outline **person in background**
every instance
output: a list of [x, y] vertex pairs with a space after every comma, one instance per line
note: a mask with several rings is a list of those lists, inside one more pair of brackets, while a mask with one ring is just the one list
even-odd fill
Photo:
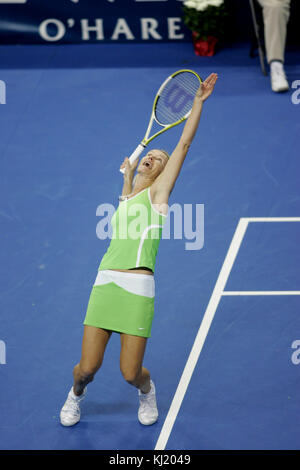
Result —
[[284, 68], [284, 57], [286, 40], [287, 26], [290, 14], [290, 0], [257, 0], [263, 9], [264, 31], [267, 61], [270, 66], [271, 89], [275, 92], [280, 92], [287, 91], [289, 87]]

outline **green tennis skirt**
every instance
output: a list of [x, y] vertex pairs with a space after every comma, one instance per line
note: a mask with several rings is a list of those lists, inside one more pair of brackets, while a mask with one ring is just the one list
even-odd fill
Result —
[[99, 270], [90, 295], [84, 325], [92, 326], [122, 333], [150, 338], [154, 309], [155, 284], [153, 275], [128, 273], [111, 270]]

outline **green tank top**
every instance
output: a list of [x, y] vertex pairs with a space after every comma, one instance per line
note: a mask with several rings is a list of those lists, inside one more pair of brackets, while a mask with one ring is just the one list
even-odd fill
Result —
[[108, 249], [104, 255], [99, 266], [98, 270], [115, 269], [129, 269], [139, 267], [146, 267], [150, 269], [154, 272], [156, 257], [166, 216], [158, 212], [152, 205], [150, 194], [150, 186], [132, 197], [120, 202], [119, 206], [113, 215], [111, 220], [112, 230], [112, 238]]

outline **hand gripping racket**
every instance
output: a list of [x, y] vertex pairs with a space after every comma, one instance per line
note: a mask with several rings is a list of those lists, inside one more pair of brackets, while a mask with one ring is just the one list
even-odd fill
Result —
[[[149, 143], [158, 136], [169, 129], [179, 124], [183, 121], [187, 119], [191, 111], [195, 95], [202, 81], [198, 74], [191, 70], [184, 69], [176, 72], [169, 76], [163, 83], [159, 89], [154, 100], [152, 111], [147, 130], [143, 139], [129, 158], [130, 165], [138, 158]], [[154, 121], [163, 128], [149, 137], [150, 132], [153, 125]], [[123, 168], [119, 170], [124, 173], [125, 169]]]

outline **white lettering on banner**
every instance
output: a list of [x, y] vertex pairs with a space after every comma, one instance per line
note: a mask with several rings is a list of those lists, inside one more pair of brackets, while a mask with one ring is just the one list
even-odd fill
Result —
[[125, 34], [126, 38], [129, 40], [134, 40], [135, 38], [127, 24], [126, 20], [123, 18], [119, 18], [118, 20], [112, 36], [111, 37], [112, 40], [116, 40], [119, 39], [119, 35], [121, 34]]
[[23, 4], [27, 2], [27, 0], [0, 0], [0, 4]]
[[[39, 29], [39, 33], [42, 38], [47, 41], [59, 41], [65, 34], [65, 29], [66, 31], [64, 24], [60, 21], [56, 19], [47, 19], [40, 24]], [[57, 34], [52, 36], [48, 34], [47, 28], [49, 24], [54, 24], [57, 28]]]
[[[176, 34], [176, 31], [181, 29], [181, 18], [177, 18], [173, 17], [175, 18], [169, 18], [167, 19], [168, 23], [168, 38], [171, 39], [182, 39], [184, 38], [184, 34], [183, 33], [179, 34]], [[180, 23], [178, 24], [175, 23]]]
[[141, 35], [142, 39], [147, 40], [151, 37], [158, 40], [162, 39], [161, 35], [155, 30], [158, 26], [158, 21], [153, 18], [141, 18]]
[[95, 20], [95, 26], [89, 26], [88, 21], [88, 19], [82, 19], [81, 21], [82, 35], [82, 39], [85, 40], [89, 40], [90, 38], [89, 32], [91, 31], [95, 31], [97, 40], [102, 40], [104, 39], [103, 26], [103, 20], [99, 18]]
[[[182, 20], [181, 18], [171, 17], [163, 19], [167, 22], [166, 38], [165, 39], [159, 30], [160, 22], [154, 18], [140, 18], [140, 35], [135, 37], [130, 27], [124, 18], [117, 18], [111, 37], [105, 37], [103, 18], [97, 18], [93, 20], [83, 19], [80, 20], [81, 30], [81, 36], [83, 41], [87, 41], [95, 39], [101, 41], [107, 39], [114, 41], [124, 38], [128, 40], [140, 39], [145, 40], [153, 39], [158, 40], [166, 39], [167, 38], [171, 40], [180, 40], [184, 39], [184, 33], [180, 31]], [[43, 22], [39, 25], [39, 35], [46, 41], [56, 42], [62, 39], [66, 33], [66, 28], [70, 28], [75, 26], [75, 21], [72, 17], [66, 20], [66, 25], [60, 20], [54, 18], [43, 20]], [[56, 27], [56, 31], [50, 35], [49, 26]]]

